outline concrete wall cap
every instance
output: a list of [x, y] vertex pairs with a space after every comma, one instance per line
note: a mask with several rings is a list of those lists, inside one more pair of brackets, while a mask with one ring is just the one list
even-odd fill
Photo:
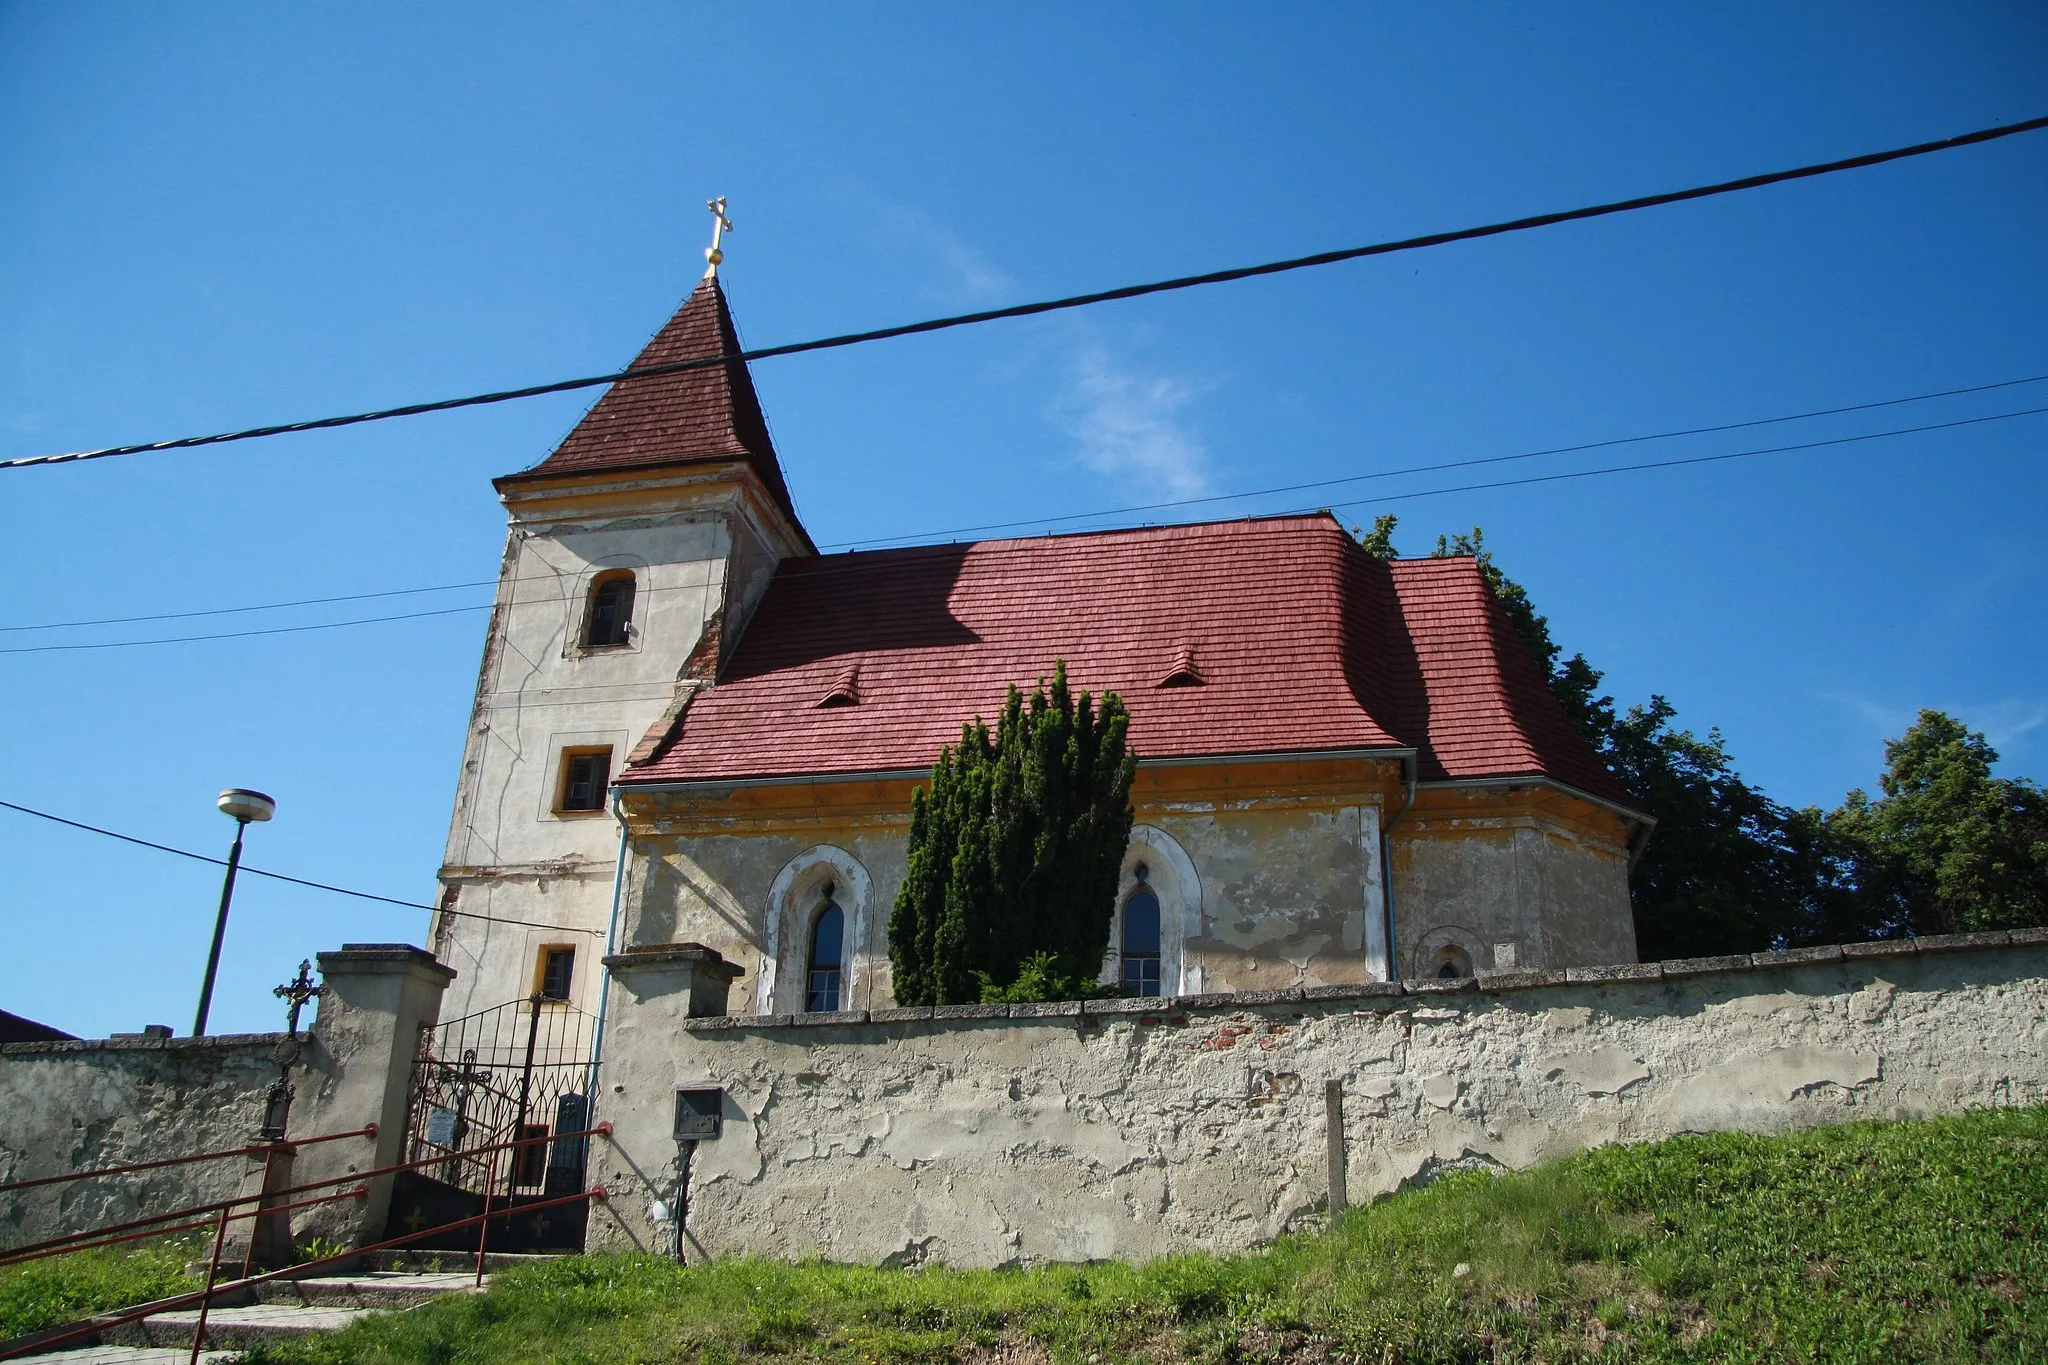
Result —
[[[696, 1034], [773, 1028], [968, 1021], [1139, 1016], [1150, 1018], [1298, 1003], [1331, 1003], [1399, 997], [1654, 981], [1746, 972], [1760, 968], [1791, 968], [1919, 953], [2048, 945], [2048, 928], [1823, 946], [1769, 953], [1712, 956], [1643, 964], [1612, 964], [1562, 969], [1491, 971], [1464, 978], [1419, 978], [1401, 982], [1371, 982], [1168, 997], [1140, 997], [1016, 1004], [973, 1004], [812, 1013], [714, 1016], [682, 1020], [682, 1029]], [[0, 1048], [8, 1056], [114, 1049], [273, 1047], [281, 1033], [198, 1039], [129, 1039], [10, 1044]], [[701, 950], [698, 945], [659, 945], [661, 960], [674, 961]], [[634, 954], [635, 966], [657, 954]]]
[[1733, 954], [1690, 958], [1666, 961], [1660, 964], [1667, 979], [1678, 979], [1706, 975], [1750, 971], [1754, 965], [1749, 954]]
[[1647, 981], [1662, 980], [1665, 974], [1661, 963], [1640, 964], [1625, 963], [1580, 967], [1567, 967], [1567, 984], [1598, 983], [1625, 981]]
[[810, 1011], [777, 1018], [787, 1018], [794, 1027], [815, 1027], [863, 1024], [869, 1022], [869, 1012], [865, 1010], [847, 1010], [843, 1011]]
[[1914, 940], [1920, 953], [1930, 953], [1974, 950], [2009, 946], [2011, 939], [2007, 931], [2000, 930], [1972, 933], [1922, 936]]
[[1072, 1017], [1080, 1015], [1082, 1001], [1054, 1001], [1011, 1004], [1008, 1016], [1013, 1019]]
[[1299, 1002], [1304, 999], [1304, 988], [1263, 989], [1240, 992], [1228, 998], [1238, 1005], [1261, 1005]]
[[1168, 1000], [1157, 997], [1129, 997], [1086, 1001], [1079, 1013], [1086, 1015], [1157, 1013], [1168, 1007]]
[[396, 973], [415, 969], [441, 975], [445, 981], [452, 981], [459, 973], [442, 963], [430, 952], [410, 944], [344, 944], [342, 950], [321, 952], [316, 955], [316, 963], [322, 975]]
[[66, 1039], [0, 1044], [0, 1055], [25, 1057], [40, 1054], [54, 1055], [112, 1051], [226, 1051], [247, 1050], [270, 1060], [276, 1046], [288, 1036], [282, 1032], [162, 1038], [134, 1035], [102, 1039]]
[[1453, 977], [1449, 978], [1421, 978], [1405, 979], [1400, 983], [1404, 993], [1417, 995], [1458, 993], [1477, 989], [1479, 983], [1475, 977]]
[[1759, 968], [1842, 961], [1844, 955], [1840, 945], [1821, 946], [1756, 953], [1751, 955], [1754, 966]]
[[869, 1014], [869, 1022], [874, 1023], [887, 1023], [921, 1021], [930, 1021], [933, 1017], [933, 1006], [905, 1007], [871, 1010]]
[[670, 944], [634, 946], [623, 953], [608, 955], [601, 959], [602, 964], [615, 975], [623, 971], [669, 967], [682, 963], [689, 963], [707, 975], [723, 975], [728, 982], [744, 975], [744, 969], [726, 960], [717, 951], [698, 943], [677, 943]]
[[1388, 982], [1370, 982], [1313, 986], [1301, 988], [1301, 998], [1305, 1001], [1339, 1000], [1402, 995], [1404, 990], [1400, 981]]
[[978, 1020], [1008, 1018], [1009, 1006], [1000, 1004], [953, 1004], [933, 1007], [933, 1019], [961, 1019]]
[[1868, 941], [1841, 945], [1842, 956], [1847, 960], [1860, 960], [1913, 956], [1920, 952], [1914, 940], [1906, 938]]
[[1552, 970], [1516, 970], [1482, 971], [1477, 974], [1478, 988], [1483, 991], [1505, 991], [1565, 985], [1568, 977], [1563, 969]]

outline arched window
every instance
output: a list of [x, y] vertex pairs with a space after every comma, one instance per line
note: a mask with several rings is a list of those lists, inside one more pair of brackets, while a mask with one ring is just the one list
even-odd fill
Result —
[[1157, 997], [1161, 995], [1161, 914], [1159, 899], [1147, 883], [1147, 869], [1141, 863], [1136, 870], [1137, 887], [1124, 902], [1120, 946], [1122, 993], [1128, 997]]
[[1440, 949], [1437, 955], [1435, 976], [1441, 979], [1452, 979], [1470, 977], [1473, 973], [1470, 955], [1459, 946], [1452, 944]]
[[829, 882], [824, 889], [824, 904], [816, 914], [812, 928], [807, 978], [806, 1010], [814, 1012], [837, 1011], [840, 1007], [844, 960], [845, 916], [834, 900], [834, 888]]
[[628, 644], [628, 627], [631, 621], [635, 595], [635, 580], [631, 571], [616, 571], [600, 576], [592, 587], [587, 613], [583, 644], [588, 649], [616, 647]]

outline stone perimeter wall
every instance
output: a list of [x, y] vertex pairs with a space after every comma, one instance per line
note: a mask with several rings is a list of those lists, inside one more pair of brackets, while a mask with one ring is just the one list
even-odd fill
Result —
[[[267, 1090], [277, 1076], [281, 1033], [168, 1039], [126, 1038], [0, 1045], [0, 1182], [32, 1179], [80, 1170], [234, 1148], [247, 1144], [261, 1123]], [[243, 1162], [215, 1161], [50, 1187], [0, 1198], [0, 1246], [18, 1245], [159, 1211], [235, 1196], [243, 1176]]]
[[593, 1213], [593, 1246], [675, 1247], [675, 1227], [650, 1221], [654, 1199], [676, 1207], [682, 1151], [671, 1135], [675, 1087], [714, 1084], [725, 1088], [723, 1137], [698, 1144], [689, 1160], [686, 1245], [692, 1254], [982, 1266], [1249, 1248], [1282, 1232], [1327, 1202], [1325, 1082], [1341, 1082], [1348, 1133], [1347, 1182], [1355, 1203], [1460, 1164], [1519, 1168], [1596, 1145], [1717, 1129], [1766, 1132], [1846, 1120], [1930, 1116], [2048, 1099], [2048, 931], [2024, 931], [1665, 963], [1146, 1001], [663, 1020], [661, 994], [618, 991], [598, 1115], [618, 1131], [592, 1155], [613, 1199]]

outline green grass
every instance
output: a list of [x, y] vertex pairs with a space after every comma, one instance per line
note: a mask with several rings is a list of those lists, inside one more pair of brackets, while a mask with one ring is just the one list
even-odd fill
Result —
[[145, 1303], [200, 1286], [199, 1280], [183, 1275], [183, 1266], [204, 1254], [204, 1245], [192, 1238], [178, 1237], [131, 1244], [127, 1247], [88, 1251], [0, 1268], [0, 1340], [76, 1321], [93, 1314]]
[[1352, 1212], [1339, 1226], [1238, 1257], [1176, 1256], [1137, 1266], [1107, 1263], [1014, 1271], [878, 1270], [822, 1263], [724, 1262], [684, 1269], [646, 1256], [574, 1258], [499, 1275], [489, 1292], [364, 1321], [345, 1333], [267, 1347], [261, 1358], [295, 1365], [678, 1361], [718, 1365], [771, 1358], [853, 1362], [1044, 1359], [1083, 1365], [1129, 1360], [1234, 1365], [1256, 1362], [1707, 1361], [1964, 1361], [2048, 1359], [2048, 1109], [1992, 1111], [1937, 1122], [1854, 1125], [1767, 1139], [1725, 1134], [1597, 1151], [1518, 1175], [1461, 1174]]

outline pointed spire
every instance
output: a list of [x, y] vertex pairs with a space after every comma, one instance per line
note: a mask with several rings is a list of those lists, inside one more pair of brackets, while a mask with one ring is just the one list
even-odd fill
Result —
[[[613, 384], [545, 461], [498, 482], [522, 483], [552, 477], [734, 460], [748, 461], [792, 524], [802, 534], [746, 363], [736, 359], [719, 364]], [[742, 350], [719, 279], [708, 274], [628, 368], [637, 369], [738, 354]]]

